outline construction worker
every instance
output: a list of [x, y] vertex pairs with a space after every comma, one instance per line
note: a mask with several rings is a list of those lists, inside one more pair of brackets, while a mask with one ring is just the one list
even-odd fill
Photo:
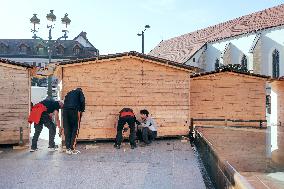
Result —
[[157, 127], [155, 122], [149, 115], [149, 111], [145, 109], [141, 110], [140, 109], [140, 114], [142, 121], [140, 125], [138, 125], [138, 137], [139, 135], [144, 143], [145, 144], [141, 144], [143, 145], [141, 146], [150, 145], [153, 140], [157, 137]]
[[[54, 139], [56, 134], [56, 126], [57, 124], [57, 126], [60, 130], [60, 124], [58, 112], [63, 107], [63, 103], [59, 101], [55, 101], [51, 99], [46, 99], [33, 106], [31, 112], [31, 113], [28, 119], [28, 121], [30, 124], [34, 123], [35, 132], [32, 141], [30, 152], [33, 152], [38, 150], [37, 146], [37, 142], [41, 132], [43, 128], [43, 125], [49, 129], [49, 145], [50, 151], [54, 151], [59, 147], [55, 145]], [[56, 115], [55, 116], [55, 118], [56, 124], [55, 126], [55, 124], [52, 120], [52, 114]]]
[[135, 126], [136, 118], [131, 108], [123, 108], [119, 113], [119, 117], [117, 125], [117, 132], [116, 139], [114, 147], [118, 149], [120, 149], [121, 144], [123, 139], [122, 132], [124, 128], [124, 125], [127, 123], [130, 129], [130, 134], [129, 139], [131, 147], [131, 149], [137, 148], [135, 140], [136, 138]]
[[76, 140], [78, 136], [80, 127], [80, 123], [82, 116], [82, 114], [85, 110], [85, 98], [83, 92], [81, 88], [77, 88], [67, 93], [65, 97], [63, 111], [63, 125], [65, 138], [66, 152], [68, 154], [78, 154], [81, 152], [75, 149], [76, 144]]

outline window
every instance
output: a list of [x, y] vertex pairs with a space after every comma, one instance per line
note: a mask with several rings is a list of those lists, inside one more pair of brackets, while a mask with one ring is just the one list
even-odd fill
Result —
[[241, 65], [243, 68], [247, 68], [247, 59], [246, 55], [243, 55], [241, 61]]
[[81, 50], [79, 46], [77, 44], [73, 49], [73, 51], [75, 55], [79, 55], [81, 52]]
[[57, 46], [56, 49], [57, 55], [63, 55], [64, 53], [64, 47], [61, 45]]
[[271, 96], [270, 95], [266, 95], [266, 109], [268, 114], [271, 114]]
[[21, 44], [19, 47], [19, 53], [22, 54], [27, 54], [28, 47], [24, 44]]
[[272, 77], [274, 78], [278, 78], [279, 76], [279, 51], [275, 49], [272, 54]]
[[196, 61], [194, 57], [193, 60], [194, 63]]
[[1, 43], [0, 44], [0, 54], [6, 54], [8, 50], [8, 48], [5, 44]]
[[220, 67], [220, 63], [219, 59], [216, 59], [215, 62], [215, 70], [216, 70]]
[[37, 54], [40, 55], [44, 55], [44, 46], [40, 44], [37, 46]]

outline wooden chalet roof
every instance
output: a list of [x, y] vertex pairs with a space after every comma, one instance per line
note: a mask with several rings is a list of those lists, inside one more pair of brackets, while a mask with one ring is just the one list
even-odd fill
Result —
[[222, 69], [214, 71], [209, 72], [195, 73], [190, 76], [190, 78], [195, 78], [205, 76], [212, 75], [220, 73], [229, 72], [243, 75], [247, 75], [248, 76], [260, 78], [267, 79], [267, 80], [271, 78], [268, 76], [257, 74], [247, 72], [243, 72], [235, 70], [228, 68], [224, 68], [226, 69]]
[[111, 59], [115, 58], [131, 56], [134, 57], [142, 58], [153, 61], [156, 61], [163, 64], [176, 67], [185, 69], [195, 71], [199, 70], [199, 68], [187, 65], [183, 65], [176, 62], [160, 58], [148, 55], [142, 54], [138, 52], [132, 51], [128, 52], [120, 53], [113, 54], [103, 55], [98, 56], [100, 57], [90, 58], [80, 59], [68, 61], [64, 61], [56, 63], [56, 65], [61, 66], [65, 65], [76, 64], [92, 61], [97, 61], [107, 59]]
[[34, 67], [29, 65], [29, 64], [17, 62], [6, 59], [1, 59], [0, 57], [0, 63], [4, 63], [5, 64], [17, 66], [27, 68], [34, 68]]

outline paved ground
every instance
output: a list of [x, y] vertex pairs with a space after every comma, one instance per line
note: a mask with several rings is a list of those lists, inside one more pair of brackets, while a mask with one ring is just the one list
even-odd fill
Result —
[[[184, 188], [191, 189], [201, 189], [205, 188], [201, 173], [198, 167], [197, 159], [194, 155], [189, 143], [183, 143], [179, 140], [160, 140], [155, 142], [151, 146], [145, 147], [139, 147], [132, 151], [127, 143], [119, 150], [114, 149], [111, 143], [99, 143], [91, 146], [91, 149], [85, 149], [87, 145], [82, 143], [78, 146], [82, 153], [78, 155], [70, 155], [60, 152], [50, 152], [46, 149], [47, 141], [43, 142], [42, 150], [32, 153], [27, 150], [22, 150], [0, 149], [0, 165], [0, 176], [1, 180], [0, 185], [1, 189], [11, 188], [15, 189], [20, 188], [62, 188], [66, 189], [73, 188], [128, 188], [132, 189], [137, 188], [154, 189], [159, 188], [163, 189], [174, 188], [180, 189]], [[87, 147], [90, 147], [88, 142]]]
[[245, 177], [252, 186], [257, 189], [284, 189], [284, 166], [278, 165], [272, 162], [270, 157], [267, 157], [266, 130], [242, 128], [223, 128], [198, 128], [199, 132], [201, 132], [205, 138], [209, 141], [216, 151], [219, 158], [223, 161], [228, 161], [241, 175]]

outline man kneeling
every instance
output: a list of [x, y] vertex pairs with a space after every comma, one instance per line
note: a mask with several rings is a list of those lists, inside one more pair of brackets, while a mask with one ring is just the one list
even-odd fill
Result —
[[142, 140], [146, 145], [149, 145], [157, 136], [157, 131], [156, 124], [153, 119], [149, 116], [149, 111], [145, 109], [144, 110], [140, 110], [140, 114], [142, 121], [140, 126], [139, 124], [138, 134]]

